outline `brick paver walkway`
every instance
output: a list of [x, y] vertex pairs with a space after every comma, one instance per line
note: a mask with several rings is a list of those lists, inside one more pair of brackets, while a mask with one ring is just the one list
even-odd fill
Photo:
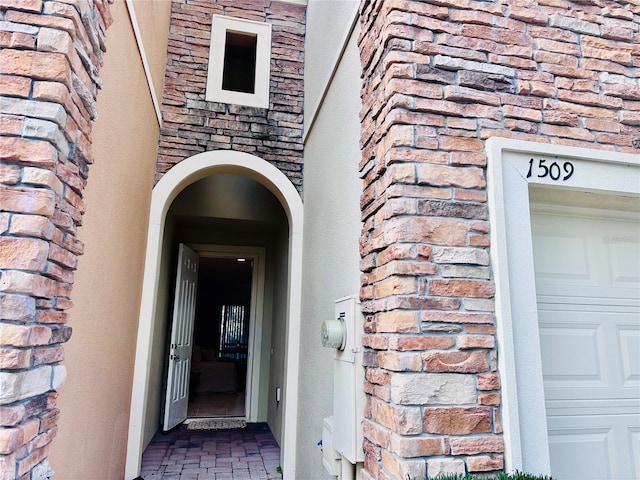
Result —
[[270, 479], [279, 480], [282, 476], [277, 472], [280, 461], [280, 449], [266, 423], [248, 424], [246, 428], [233, 430], [187, 430], [185, 424], [168, 433], [157, 433], [143, 455], [142, 461], [141, 476], [144, 480], [231, 480]]

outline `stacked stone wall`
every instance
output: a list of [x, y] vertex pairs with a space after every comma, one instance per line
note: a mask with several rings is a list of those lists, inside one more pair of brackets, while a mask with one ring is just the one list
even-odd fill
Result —
[[363, 227], [361, 242], [362, 297], [365, 316], [365, 361], [367, 402], [364, 423], [366, 460], [364, 478], [391, 479], [419, 478], [444, 472], [469, 473], [498, 471], [504, 469], [504, 443], [501, 424], [501, 378], [497, 368], [496, 327], [489, 249], [501, 247], [489, 243], [485, 140], [493, 136], [625, 152], [638, 153], [640, 145], [640, 88], [637, 77], [640, 64], [640, 5], [637, 1], [563, 0], [476, 1], [466, 0], [363, 0], [361, 7], [359, 47], [363, 72], [361, 145], [363, 152], [360, 171], [365, 183], [361, 201]]
[[45, 479], [51, 474], [47, 459], [49, 445], [57, 432], [56, 390], [65, 380], [63, 343], [71, 336], [71, 328], [66, 324], [75, 268], [84, 247], [77, 237], [77, 227], [82, 224], [83, 194], [91, 162], [91, 127], [96, 114], [95, 100], [100, 81], [98, 75], [104, 50], [105, 31], [111, 20], [107, 0], [0, 0], [0, 479]]
[[[233, 150], [253, 154], [271, 163], [282, 171], [300, 191], [302, 186], [303, 72], [304, 61], [305, 5], [263, 0], [246, 2], [197, 0], [173, 0], [162, 110], [163, 122], [160, 139], [156, 180], [174, 165], [184, 159], [201, 152], [215, 150]], [[271, 66], [269, 109], [205, 101], [205, 97], [212, 19], [214, 14], [269, 23], [272, 25]]]

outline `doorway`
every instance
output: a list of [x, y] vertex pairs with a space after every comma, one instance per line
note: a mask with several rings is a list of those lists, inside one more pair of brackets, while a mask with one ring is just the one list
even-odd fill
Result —
[[245, 396], [247, 380], [248, 341], [251, 317], [251, 301], [253, 261], [242, 257], [232, 258], [216, 257], [208, 258], [200, 258], [193, 340], [192, 365], [190, 375], [190, 391], [187, 414], [188, 418], [211, 417], [245, 417]]
[[192, 360], [187, 418], [241, 417], [252, 423], [258, 420], [258, 410], [261, 363], [261, 342], [256, 340], [256, 332], [262, 332], [263, 327], [264, 289], [264, 249], [256, 247], [246, 247], [198, 245], [196, 249], [200, 257], [196, 305], [194, 322]]

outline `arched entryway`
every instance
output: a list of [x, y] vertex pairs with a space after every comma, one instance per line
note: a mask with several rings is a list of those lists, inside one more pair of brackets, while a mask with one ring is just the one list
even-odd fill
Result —
[[285, 256], [283, 260], [285, 275], [280, 280], [283, 289], [279, 297], [283, 305], [284, 323], [283, 381], [281, 403], [281, 435], [282, 467], [285, 478], [295, 478], [295, 456], [298, 384], [299, 331], [303, 209], [301, 199], [297, 191], [283, 173], [267, 162], [250, 154], [232, 151], [212, 151], [202, 153], [184, 160], [167, 172], [154, 188], [152, 196], [139, 323], [130, 414], [126, 469], [126, 480], [134, 479], [139, 473], [142, 453], [155, 427], [149, 420], [149, 414], [155, 417], [148, 407], [158, 400], [153, 397], [158, 387], [154, 367], [159, 364], [158, 356], [165, 354], [163, 335], [157, 319], [167, 315], [162, 310], [167, 303], [166, 294], [169, 275], [166, 258], [174, 240], [166, 238], [168, 214], [177, 197], [191, 185], [213, 179], [235, 179], [240, 182], [252, 182], [269, 191], [280, 204], [288, 225]]

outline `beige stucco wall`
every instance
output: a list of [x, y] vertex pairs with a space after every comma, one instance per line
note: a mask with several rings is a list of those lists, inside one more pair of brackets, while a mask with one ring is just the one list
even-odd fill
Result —
[[[124, 0], [118, 0], [111, 6], [115, 22], [108, 31], [107, 45], [108, 51], [101, 75], [105, 86], [98, 96], [98, 118], [93, 129], [93, 150], [95, 158], [86, 192], [86, 214], [78, 236], [85, 244], [85, 254], [80, 259], [72, 296], [75, 305], [71, 312], [69, 325], [73, 327], [73, 336], [65, 348], [65, 362], [68, 372], [68, 379], [60, 391], [59, 404], [61, 411], [58, 436], [53, 443], [50, 461], [58, 480], [70, 480], [94, 478], [122, 480], [124, 470], [131, 386], [150, 196], [154, 174], [158, 129], [157, 120]], [[160, 10], [165, 2], [143, 2], [156, 4]]]
[[[159, 103], [161, 102], [162, 96], [168, 39], [168, 32], [171, 10], [171, 0], [131, 0], [144, 50], [148, 64], [153, 90]], [[111, 33], [112, 32], [108, 32], [108, 37]]]
[[316, 444], [322, 437], [323, 418], [333, 414], [333, 364], [334, 350], [321, 347], [321, 322], [334, 316], [334, 300], [349, 295], [358, 295], [360, 286], [359, 256], [358, 243], [361, 229], [359, 203], [361, 182], [358, 176], [359, 151], [359, 111], [360, 67], [355, 32], [352, 36], [305, 146], [305, 220], [302, 291], [307, 292], [302, 299], [300, 376], [298, 427], [297, 478], [309, 480], [329, 478], [322, 465], [322, 452]]

